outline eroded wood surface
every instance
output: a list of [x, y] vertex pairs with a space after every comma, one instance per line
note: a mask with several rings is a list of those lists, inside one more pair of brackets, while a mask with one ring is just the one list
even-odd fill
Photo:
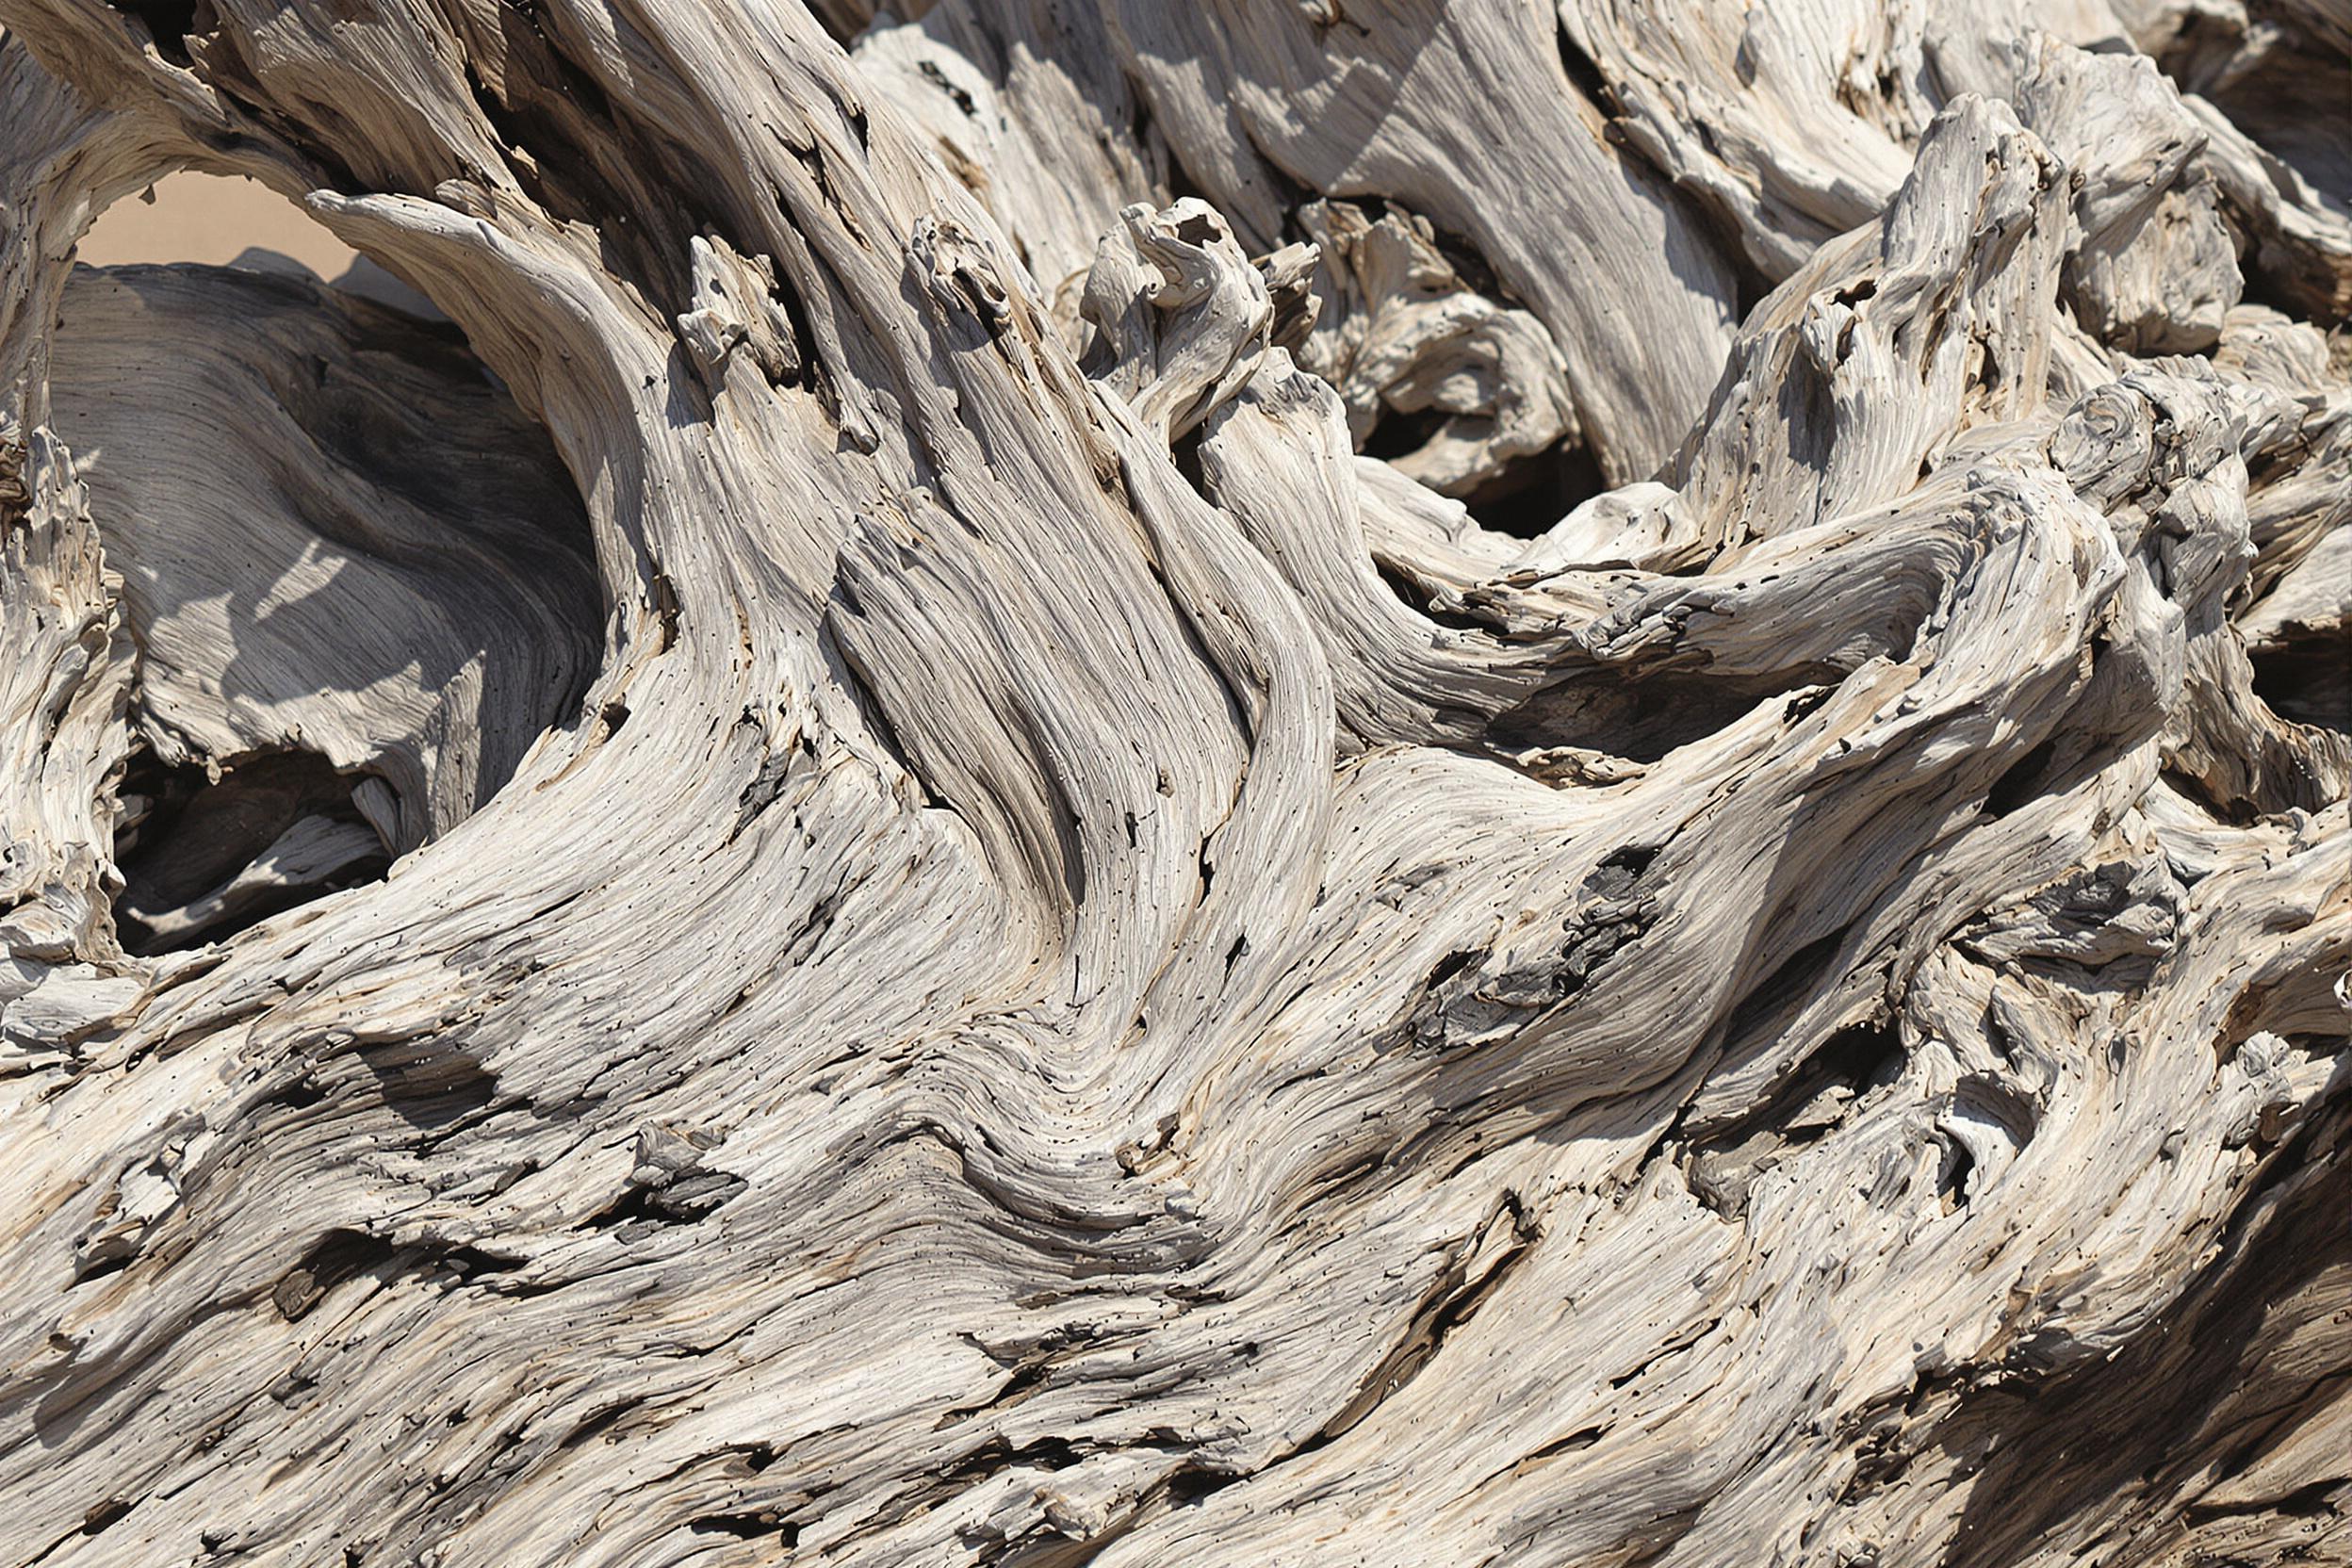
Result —
[[[2344, 131], [2352, 27], [2330, 3], [939, 0], [907, 20], [851, 0], [223, 0], [189, 7], [0, 1], [0, 1561], [53, 1564], [2111, 1564], [2340, 1562], [2352, 1555], [2349, 600], [2352, 596], [2352, 219]], [[202, 270], [74, 270], [94, 214], [179, 168], [256, 176], [428, 296], [454, 325], [426, 325], [300, 280]]]

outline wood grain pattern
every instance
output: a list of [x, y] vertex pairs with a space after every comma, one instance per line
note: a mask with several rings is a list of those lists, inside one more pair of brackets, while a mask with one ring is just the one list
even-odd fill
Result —
[[[784, 0], [0, 0], [0, 1563], [507, 1565], [2276, 1564], [2352, 1556], [2352, 730], [2344, 678], [2352, 537], [2352, 232], [2340, 140], [2286, 112], [2352, 70], [2340, 7], [1676, 0], [939, 0], [908, 16]], [[202, 268], [75, 270], [73, 246], [102, 209], [181, 168], [262, 180], [447, 314], [430, 324], [304, 281]]]

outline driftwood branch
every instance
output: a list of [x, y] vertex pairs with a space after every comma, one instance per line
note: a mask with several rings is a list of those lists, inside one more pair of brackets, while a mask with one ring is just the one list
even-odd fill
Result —
[[[2287, 1564], [2352, 1556], [2352, 393], [2342, 326], [2352, 302], [2351, 25], [2323, 0], [1845, 5], [1841, 0], [938, 0], [908, 20], [851, 0], [0, 0], [0, 1562], [147, 1564]], [[256, 177], [434, 302], [428, 323], [299, 279], [197, 268], [75, 270], [74, 245], [106, 205], [181, 169]]]

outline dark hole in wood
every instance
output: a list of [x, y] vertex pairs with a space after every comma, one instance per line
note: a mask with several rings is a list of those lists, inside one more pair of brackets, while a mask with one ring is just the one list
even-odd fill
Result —
[[2332, 629], [2295, 638], [2252, 655], [2255, 692], [2280, 718], [2352, 733], [2352, 638]]
[[115, 903], [118, 934], [127, 951], [147, 956], [220, 941], [301, 904], [383, 876], [391, 858], [351, 798], [358, 778], [341, 774], [318, 754], [295, 751], [253, 755], [224, 767], [216, 782], [199, 766], [167, 764], [144, 747], [134, 754], [118, 792], [125, 810], [117, 827], [114, 856], [125, 883]]

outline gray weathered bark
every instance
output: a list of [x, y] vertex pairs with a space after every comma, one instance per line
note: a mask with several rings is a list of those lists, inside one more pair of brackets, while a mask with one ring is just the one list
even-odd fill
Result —
[[[2352, 70], [2342, 8], [2071, 3], [1805, 0], [940, 0], [906, 22], [853, 0], [0, 0], [0, 1561], [27, 1564], [2179, 1564], [2352, 1558], [2352, 818], [2344, 638], [2352, 591], [2352, 235], [2341, 138], [2295, 115]], [[183, 168], [259, 177], [435, 302], [432, 325], [300, 280], [200, 269], [74, 270], [73, 245], [104, 205]]]

